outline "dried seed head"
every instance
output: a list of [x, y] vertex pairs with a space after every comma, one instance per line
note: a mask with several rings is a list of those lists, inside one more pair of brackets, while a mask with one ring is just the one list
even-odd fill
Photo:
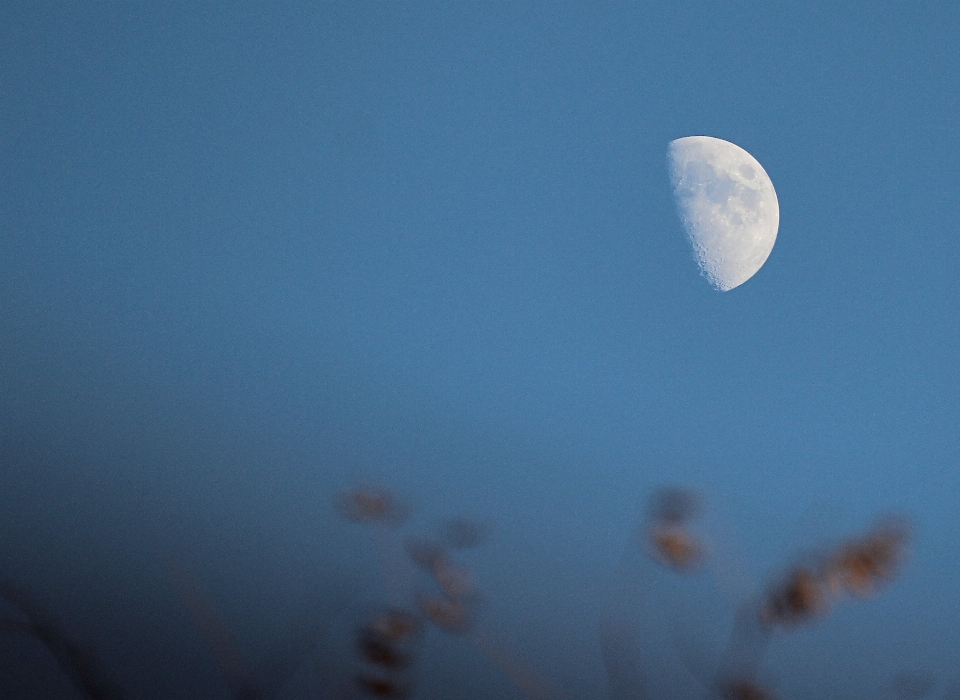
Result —
[[439, 596], [423, 595], [418, 597], [418, 605], [425, 616], [438, 627], [445, 631], [455, 633], [464, 633], [470, 628], [471, 622], [469, 609], [463, 602], [449, 599]]
[[680, 572], [688, 573], [695, 570], [703, 563], [705, 556], [705, 549], [695, 536], [683, 527], [672, 525], [657, 525], [650, 528], [647, 534], [649, 548], [653, 557], [662, 564]]
[[421, 630], [421, 622], [416, 616], [409, 612], [398, 609], [390, 609], [375, 616], [369, 624], [368, 629], [379, 637], [391, 643], [397, 643], [404, 642], [416, 636]]
[[410, 655], [366, 628], [359, 633], [357, 641], [357, 649], [363, 661], [389, 671], [404, 669], [410, 665], [411, 659]]
[[856, 597], [863, 598], [871, 596], [885, 583], [895, 576], [904, 556], [910, 532], [902, 522], [890, 520], [879, 525], [863, 537], [851, 540], [840, 546], [828, 560], [824, 568], [826, 577], [834, 593], [846, 592]]
[[443, 546], [438, 543], [433, 541], [415, 538], [409, 538], [406, 543], [406, 550], [412, 561], [421, 568], [431, 571], [443, 562], [447, 560], [447, 554]]
[[464, 601], [473, 596], [474, 590], [472, 577], [464, 569], [460, 568], [445, 560], [441, 560], [433, 567], [432, 572], [434, 578], [440, 588], [447, 597], [455, 601]]
[[339, 512], [346, 518], [354, 522], [377, 523], [392, 526], [397, 526], [403, 523], [407, 515], [407, 510], [389, 491], [382, 489], [358, 487], [342, 493], [338, 496], [337, 503]]
[[402, 681], [394, 679], [382, 677], [371, 674], [361, 673], [355, 678], [357, 686], [362, 693], [371, 697], [394, 698], [406, 698], [409, 694], [409, 685]]
[[791, 626], [807, 622], [824, 614], [829, 606], [828, 590], [818, 571], [808, 567], [797, 567], [787, 574], [785, 579], [768, 594], [761, 608], [761, 620], [766, 624], [774, 626]]
[[749, 679], [737, 679], [728, 682], [722, 687], [720, 692], [721, 696], [724, 700], [773, 700], [774, 696], [771, 692], [759, 685], [756, 681]]

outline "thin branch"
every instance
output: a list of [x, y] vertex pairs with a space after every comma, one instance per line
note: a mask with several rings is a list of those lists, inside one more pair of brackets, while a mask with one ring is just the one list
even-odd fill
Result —
[[[126, 697], [118, 685], [113, 682], [102, 663], [91, 650], [80, 646], [71, 641], [57, 624], [32, 603], [23, 592], [6, 579], [0, 579], [0, 595], [16, 606], [27, 619], [29, 623], [14, 624], [8, 625], [19, 633], [27, 632], [41, 641], [54, 657], [60, 667], [78, 689], [90, 700], [122, 700]], [[4, 623], [16, 623], [12, 619]]]

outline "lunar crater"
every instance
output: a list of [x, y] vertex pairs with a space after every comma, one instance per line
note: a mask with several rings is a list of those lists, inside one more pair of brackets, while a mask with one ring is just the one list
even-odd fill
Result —
[[772, 182], [760, 164], [747, 151], [727, 141], [705, 136], [679, 138], [669, 144], [668, 165], [679, 216], [688, 235], [699, 267], [710, 284], [724, 292], [741, 285], [756, 273], [768, 258], [776, 239], [779, 225], [779, 206]]

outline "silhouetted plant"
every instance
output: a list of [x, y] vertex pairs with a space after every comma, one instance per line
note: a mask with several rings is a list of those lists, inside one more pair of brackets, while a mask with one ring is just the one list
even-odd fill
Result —
[[69, 638], [59, 623], [33, 603], [18, 587], [8, 580], [0, 578], [0, 595], [20, 610], [26, 620], [4, 619], [0, 631], [37, 638], [47, 648], [61, 669], [78, 691], [91, 700], [122, 700], [127, 697], [113, 680], [100, 660], [90, 648], [79, 645]]

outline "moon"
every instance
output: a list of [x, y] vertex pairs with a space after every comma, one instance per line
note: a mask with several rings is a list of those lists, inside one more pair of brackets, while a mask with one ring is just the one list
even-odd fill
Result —
[[747, 151], [728, 141], [706, 136], [691, 136], [673, 140], [668, 147], [668, 166], [678, 213], [692, 245], [697, 262], [703, 275], [713, 287], [721, 291], [729, 291], [750, 279], [765, 263], [775, 243], [779, 226], [779, 206], [773, 183], [759, 162]]

